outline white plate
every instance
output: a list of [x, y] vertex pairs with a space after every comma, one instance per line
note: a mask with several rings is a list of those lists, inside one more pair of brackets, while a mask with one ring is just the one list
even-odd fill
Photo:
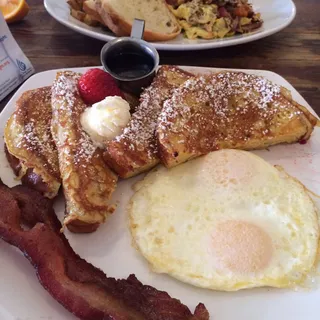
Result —
[[[153, 43], [156, 48], [162, 50], [197, 50], [230, 46], [245, 43], [260, 39], [275, 33], [288, 26], [293, 20], [296, 14], [296, 8], [292, 0], [252, 0], [250, 2], [254, 5], [255, 12], [260, 12], [264, 21], [263, 27], [250, 34], [242, 35], [238, 35], [230, 38], [210, 40], [188, 40], [181, 35], [172, 40], [163, 42], [155, 42]], [[82, 34], [104, 41], [111, 41], [114, 37], [113, 33], [98, 27], [90, 27], [70, 16], [70, 10], [66, 0], [44, 0], [45, 7], [51, 16], [64, 25]]]
[[[99, 267], [110, 276], [121, 278], [127, 277], [130, 273], [134, 273], [144, 283], [166, 291], [174, 297], [178, 298], [193, 310], [196, 304], [201, 301], [206, 305], [210, 312], [212, 320], [319, 320], [319, 312], [320, 290], [303, 291], [295, 292], [289, 290], [269, 289], [262, 289], [246, 290], [234, 293], [215, 292], [196, 288], [179, 282], [165, 275], [154, 274], [150, 271], [146, 262], [131, 245], [130, 233], [127, 227], [127, 216], [125, 208], [132, 193], [131, 186], [143, 176], [139, 177], [120, 182], [114, 196], [114, 200], [119, 200], [120, 204], [115, 213], [108, 222], [100, 227], [97, 232], [87, 235], [78, 235], [65, 232], [75, 251], [88, 261]], [[0, 240], [0, 320], [69, 320], [76, 319], [61, 306], [42, 288], [37, 279], [33, 268], [20, 252]], [[305, 145], [296, 144], [271, 147], [269, 151], [261, 151], [255, 152], [271, 163], [281, 165], [291, 174], [299, 179], [312, 191], [320, 194], [320, 128], [316, 128], [310, 141]], [[3, 131], [6, 121], [14, 109], [16, 100], [25, 90], [32, 89], [51, 84], [57, 72], [53, 70], [37, 74], [30, 78], [17, 92], [0, 115], [0, 130], [1, 134], [0, 143], [0, 178], [7, 184], [11, 186], [15, 185], [14, 177], [5, 157], [3, 149]], [[290, 84], [277, 74], [267, 71], [246, 70], [247, 72], [263, 76], [291, 90], [295, 100], [304, 105], [313, 112], [306, 102]], [[63, 199], [59, 199], [56, 204], [56, 213], [62, 219], [64, 207]], [[187, 67], [189, 71], [199, 73], [218, 71], [218, 69], [192, 68]], [[72, 69], [83, 73], [86, 68]]]

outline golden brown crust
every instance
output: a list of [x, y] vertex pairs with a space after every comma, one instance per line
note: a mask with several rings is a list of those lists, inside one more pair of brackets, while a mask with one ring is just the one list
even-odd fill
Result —
[[67, 71], [58, 73], [52, 88], [52, 108], [53, 112], [52, 125], [52, 134], [55, 140], [59, 156], [59, 162], [66, 204], [66, 215], [63, 223], [67, 226], [71, 225], [70, 230], [79, 230], [76, 232], [89, 232], [85, 230], [96, 230], [97, 226], [105, 221], [115, 208], [108, 203], [117, 183], [117, 177], [109, 168], [103, 160], [102, 150], [94, 146], [90, 138], [83, 130], [80, 121], [81, 115], [87, 107], [81, 98], [78, 91], [78, 82], [80, 74]]
[[[105, 25], [114, 33], [118, 36], [130, 36], [132, 27], [132, 23], [129, 23], [112, 9], [113, 8], [106, 3], [102, 4], [101, 5], [101, 1], [97, 1], [97, 9]], [[153, 32], [146, 30], [144, 32], [143, 39], [146, 41], [167, 41], [175, 38], [181, 33], [181, 29], [177, 22], [177, 30], [170, 34], [165, 34], [161, 33]]]
[[104, 25], [104, 22], [101, 17], [96, 8], [95, 0], [91, 0], [87, 1], [84, 1], [83, 4], [82, 10], [86, 13], [90, 15], [93, 19]]
[[[51, 91], [50, 86], [24, 92], [16, 103], [16, 109], [7, 122], [4, 135], [6, 147], [8, 151], [7, 156], [9, 162], [15, 173], [22, 181], [22, 183], [26, 184], [41, 192], [47, 197], [52, 198], [56, 196], [60, 187], [61, 182], [58, 161], [58, 156], [56, 148], [52, 138], [50, 128], [52, 115], [51, 114]], [[19, 164], [15, 164], [15, 158]]]
[[104, 154], [104, 159], [113, 170], [122, 178], [128, 178], [150, 169], [156, 165], [159, 161], [158, 152], [155, 136], [155, 131], [158, 118], [162, 108], [163, 102], [170, 97], [173, 91], [193, 75], [178, 68], [173, 66], [161, 66], [152, 84], [142, 93], [137, 111], [132, 115], [132, 119], [124, 130], [123, 134], [117, 137], [113, 140], [106, 143], [107, 150]]
[[97, 1], [96, 7], [99, 14], [102, 20], [104, 25], [108, 27], [115, 35], [120, 36], [118, 37], [123, 36], [130, 35], [131, 30], [128, 35], [127, 32], [120, 23], [119, 19], [117, 15], [111, 15], [109, 11], [102, 7], [101, 1]]
[[289, 101], [300, 110], [302, 111], [307, 120], [306, 122], [305, 120], [305, 125], [307, 126], [307, 130], [305, 136], [301, 139], [306, 141], [310, 139], [311, 135], [313, 132], [315, 125], [316, 127], [319, 120], [312, 114], [303, 106], [294, 101], [290, 95], [291, 98], [290, 99], [288, 98]]
[[[47, 184], [43, 182], [41, 176], [34, 173], [33, 169], [29, 168], [26, 172], [21, 178], [21, 180], [22, 184], [27, 186], [33, 189], [38, 191], [42, 194], [46, 194], [50, 191]], [[5, 154], [11, 168], [16, 176], [20, 176], [19, 175], [21, 171], [22, 167], [20, 160], [9, 153], [9, 152], [5, 143], [4, 148]]]
[[243, 73], [229, 72], [222, 72], [217, 74], [201, 77], [186, 82], [183, 86], [176, 90], [171, 99], [167, 100], [162, 111], [157, 129], [157, 136], [160, 159], [165, 166], [172, 167], [200, 155], [219, 149], [228, 148], [248, 150], [259, 149], [282, 143], [292, 143], [309, 139], [317, 120], [314, 116], [303, 107], [292, 101], [290, 93], [285, 89], [272, 83], [264, 78]]
[[80, 220], [73, 220], [73, 221], [67, 224], [67, 227], [70, 232], [77, 233], [91, 233], [96, 231], [100, 225], [99, 223], [87, 223]]

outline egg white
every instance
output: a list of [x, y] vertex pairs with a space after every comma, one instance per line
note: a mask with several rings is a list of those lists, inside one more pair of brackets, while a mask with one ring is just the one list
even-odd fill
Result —
[[136, 247], [148, 261], [155, 272], [168, 274], [184, 282], [201, 287], [216, 290], [233, 291], [246, 288], [266, 286], [277, 287], [293, 287], [302, 282], [315, 266], [319, 240], [319, 228], [317, 212], [314, 204], [302, 184], [287, 174], [282, 169], [274, 167], [252, 153], [236, 150], [220, 150], [168, 170], [162, 166], [148, 174], [145, 179], [136, 186], [136, 194], [132, 197], [129, 207], [131, 232]]

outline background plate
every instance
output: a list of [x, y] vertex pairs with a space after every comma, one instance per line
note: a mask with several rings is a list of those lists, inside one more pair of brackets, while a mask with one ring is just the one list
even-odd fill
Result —
[[[264, 21], [263, 27], [250, 34], [234, 36], [229, 38], [212, 40], [190, 40], [186, 39], [181, 35], [172, 40], [163, 42], [153, 42], [154, 46], [158, 49], [165, 50], [197, 50], [230, 46], [245, 43], [260, 39], [278, 32], [290, 24], [293, 20], [296, 14], [296, 8], [292, 0], [249, 0], [253, 4], [256, 12], [260, 12]], [[70, 10], [66, 0], [44, 0], [44, 4], [46, 9], [53, 18], [68, 27], [78, 32], [91, 37], [105, 41], [113, 40], [114, 36], [113, 33], [107, 30], [100, 28], [87, 26], [87, 25], [70, 16]]]
[[[294, 292], [289, 290], [271, 289], [266, 288], [245, 290], [233, 293], [217, 292], [196, 288], [179, 282], [165, 275], [154, 274], [150, 271], [146, 262], [131, 245], [131, 239], [127, 224], [126, 206], [132, 194], [131, 186], [143, 177], [141, 175], [130, 180], [120, 181], [113, 198], [120, 203], [114, 215], [93, 234], [83, 235], [70, 234], [67, 230], [66, 234], [75, 251], [88, 261], [99, 267], [110, 276], [123, 279], [133, 272], [144, 283], [166, 291], [174, 297], [178, 298], [192, 309], [201, 301], [206, 305], [210, 312], [212, 320], [319, 320], [320, 289]], [[54, 300], [42, 287], [39, 283], [33, 268], [19, 251], [0, 240], [0, 320], [69, 320], [76, 319]], [[287, 172], [296, 177], [315, 193], [320, 194], [320, 128], [317, 127], [310, 141], [305, 145], [296, 144], [271, 147], [269, 151], [265, 150], [254, 152], [271, 163], [281, 165], [285, 168]], [[15, 103], [23, 91], [53, 84], [57, 69], [40, 73], [33, 76], [23, 84], [7, 105], [0, 116], [0, 178], [11, 187], [17, 183], [4, 155], [3, 146], [3, 129], [8, 118], [15, 109]], [[291, 90], [294, 99], [312, 111], [311, 107], [307, 103], [287, 81], [278, 75], [269, 71], [243, 70], [249, 73], [264, 76], [270, 80]], [[206, 68], [184, 67], [186, 70], [200, 74], [220, 70]], [[56, 212], [59, 218], [63, 218], [64, 202], [62, 198], [56, 201]], [[87, 71], [86, 67], [71, 70], [82, 72]]]

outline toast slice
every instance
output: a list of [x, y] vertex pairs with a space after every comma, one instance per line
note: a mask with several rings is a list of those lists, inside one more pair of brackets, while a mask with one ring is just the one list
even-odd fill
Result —
[[105, 25], [118, 36], [129, 36], [131, 32], [133, 22], [135, 18], [145, 20], [144, 40], [149, 41], [163, 41], [172, 39], [181, 33], [181, 28], [175, 17], [170, 10], [165, 0], [151, 0], [147, 1], [143, 0], [97, 0], [96, 3], [97, 9]]
[[91, 16], [93, 20], [95, 20], [104, 25], [104, 23], [98, 11], [98, 9], [96, 5], [97, 0], [85, 0], [83, 3], [83, 5], [82, 10], [90, 16]]
[[160, 159], [165, 166], [170, 168], [193, 158], [219, 149], [228, 148], [248, 150], [266, 148], [272, 145], [283, 143], [292, 143], [309, 139], [317, 120], [309, 111], [292, 100], [290, 92], [284, 88], [274, 84], [262, 77], [238, 72], [223, 72], [189, 80], [182, 86], [174, 92], [173, 96], [164, 103], [164, 107], [160, 115], [156, 133]]
[[82, 128], [80, 121], [81, 114], [87, 107], [80, 96], [78, 90], [78, 81], [81, 75], [77, 73], [69, 71], [58, 72], [56, 79], [52, 87], [52, 133], [58, 152], [60, 169], [66, 204], [66, 209], [64, 223], [70, 231], [82, 233], [91, 232], [95, 231], [106, 219], [114, 210], [114, 206], [108, 204], [117, 182], [117, 177], [109, 168], [103, 160], [102, 150], [95, 147], [92, 141]]
[[50, 128], [52, 115], [51, 108], [51, 87], [45, 87], [24, 92], [16, 103], [16, 109], [7, 122], [4, 132], [5, 148], [7, 158], [12, 169], [19, 179], [21, 179], [22, 183], [40, 192], [48, 198], [54, 198], [58, 193], [61, 183], [58, 160], [58, 154], [54, 143], [52, 139]]
[[76, 19], [90, 26], [96, 26], [100, 25], [101, 21], [99, 21], [100, 15], [96, 12], [95, 7], [95, 0], [67, 0], [68, 5], [69, 3], [70, 9], [70, 15]]
[[155, 131], [159, 115], [163, 106], [163, 102], [171, 96], [174, 90], [187, 80], [194, 76], [174, 66], [161, 66], [158, 71], [150, 87], [144, 90], [140, 98], [140, 103], [126, 128], [124, 129], [123, 134], [110, 141], [106, 142], [106, 151], [104, 154], [104, 158], [109, 166], [122, 178], [128, 178], [150, 169], [159, 163], [159, 159], [157, 153], [157, 146], [155, 136]]

